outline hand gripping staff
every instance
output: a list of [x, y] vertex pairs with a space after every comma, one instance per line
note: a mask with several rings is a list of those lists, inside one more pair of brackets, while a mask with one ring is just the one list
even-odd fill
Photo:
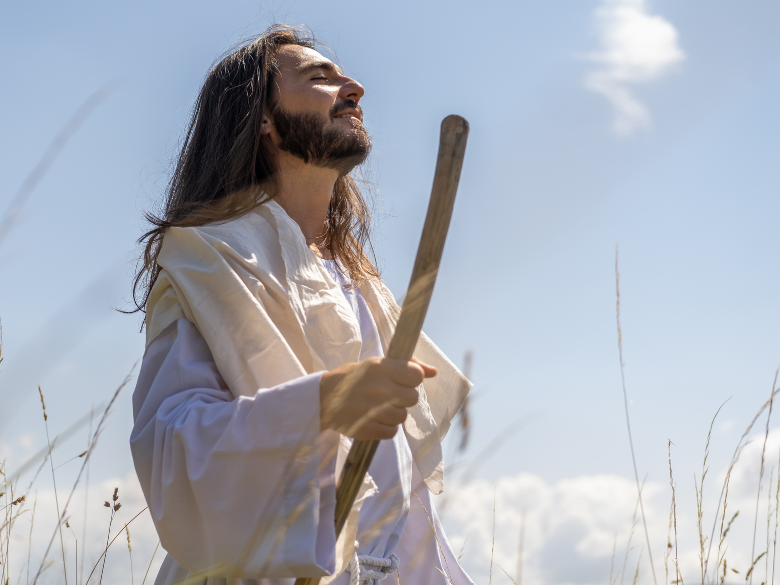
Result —
[[[404, 299], [398, 322], [386, 355], [389, 359], [410, 360], [419, 337], [432, 294], [449, 226], [462, 167], [469, 128], [468, 122], [460, 116], [450, 115], [442, 121], [438, 155], [430, 201], [407, 294]], [[342, 530], [380, 441], [355, 440], [349, 452], [337, 486], [335, 516], [335, 527], [337, 539]], [[320, 577], [297, 578], [294, 585], [318, 585]]]

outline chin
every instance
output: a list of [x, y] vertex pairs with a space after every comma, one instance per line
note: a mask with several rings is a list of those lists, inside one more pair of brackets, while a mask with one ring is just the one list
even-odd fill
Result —
[[336, 169], [339, 173], [339, 177], [342, 177], [348, 174], [355, 168], [359, 166], [365, 162], [368, 153], [360, 156], [351, 157], [350, 159], [345, 159], [340, 167]]
[[362, 164], [367, 159], [368, 151], [359, 153], [356, 153], [348, 156], [344, 156], [337, 159], [332, 159], [322, 162], [321, 167], [332, 169], [337, 171], [340, 178], [348, 174], [356, 167]]
[[320, 159], [321, 166], [337, 170], [340, 176], [344, 176], [367, 159], [372, 146], [370, 137], [358, 120], [359, 126], [353, 127], [351, 131], [342, 134], [331, 142], [326, 155]]

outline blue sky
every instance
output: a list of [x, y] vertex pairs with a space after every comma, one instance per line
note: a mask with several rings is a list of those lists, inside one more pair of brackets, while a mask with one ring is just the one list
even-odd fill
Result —
[[[10, 237], [0, 247], [0, 311], [4, 334], [0, 420], [4, 445], [39, 444], [36, 383], [43, 385], [55, 430], [107, 398], [144, 350], [137, 317], [111, 313], [110, 306], [126, 307], [143, 212], [158, 200], [199, 85], [210, 63], [234, 42], [274, 21], [305, 23], [335, 50], [345, 70], [364, 83], [366, 122], [376, 144], [367, 170], [378, 198], [376, 243], [385, 280], [398, 297], [405, 291], [427, 203], [441, 118], [455, 112], [470, 120], [471, 133], [454, 219], [426, 329], [457, 364], [467, 349], [474, 351], [473, 454], [521, 416], [524, 425], [478, 472], [487, 482], [525, 471], [551, 482], [582, 475], [607, 474], [630, 477], [615, 328], [615, 248], [619, 243], [626, 373], [640, 473], [664, 481], [667, 438], [675, 442], [682, 474], [697, 469], [712, 414], [729, 397], [713, 436], [713, 467], [724, 465], [748, 421], [769, 394], [780, 351], [778, 151], [779, 41], [777, 2], [594, 0], [571, 2], [395, 2], [391, 3], [233, 2], [77, 2], [11, 3], [0, 23], [0, 59], [3, 75], [0, 117], [1, 209], [6, 207], [57, 132], [88, 95], [112, 80], [119, 85], [71, 140], [32, 195]], [[132, 466], [126, 441], [131, 426], [130, 391], [125, 391], [106, 435], [101, 464], [106, 474], [122, 474]]]

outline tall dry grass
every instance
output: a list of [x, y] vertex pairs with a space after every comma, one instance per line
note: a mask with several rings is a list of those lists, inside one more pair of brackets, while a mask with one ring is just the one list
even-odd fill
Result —
[[[86, 526], [86, 518], [80, 523], [69, 514], [72, 499], [81, 478], [85, 476], [106, 421], [118, 395], [130, 380], [130, 374], [113, 394], [102, 413], [94, 430], [90, 429], [89, 448], [57, 465], [57, 448], [63, 439], [49, 434], [50, 412], [47, 408], [43, 388], [38, 388], [43, 424], [41, 431], [46, 440], [46, 449], [21, 466], [20, 470], [33, 476], [28, 482], [22, 483], [23, 472], [7, 470], [4, 463], [0, 465], [2, 517], [0, 528], [0, 584], [11, 585], [17, 575], [16, 583], [36, 584], [44, 573], [56, 568], [61, 582], [72, 585], [102, 585], [111, 547], [121, 538], [126, 542], [131, 566], [127, 579], [131, 585], [135, 583], [134, 562], [130, 525], [147, 510], [132, 511], [134, 515], [117, 526], [115, 520], [122, 506], [119, 500], [119, 488], [101, 505], [108, 510], [105, 544], [97, 561], [85, 570], [84, 535], [79, 549], [78, 530]], [[779, 391], [776, 376], [768, 400], [761, 407], [742, 435], [733, 454], [717, 499], [711, 533], [707, 534], [704, 493], [710, 490], [710, 446], [714, 425], [725, 404], [718, 408], [711, 420], [705, 441], [700, 474], [694, 474], [697, 545], [699, 552], [699, 571], [695, 576], [683, 574], [678, 557], [678, 493], [673, 470], [672, 441], [668, 442], [670, 500], [668, 530], [663, 557], [667, 585], [699, 582], [703, 585], [723, 585], [734, 582], [774, 584], [776, 560], [778, 523], [780, 516], [780, 476], [773, 465], [769, 472], [770, 489], [766, 490], [766, 534], [759, 539], [758, 522], [763, 487], [758, 488], [752, 514], [752, 530], [751, 565], [738, 567], [728, 559], [728, 545], [733, 523], [746, 511], [730, 510], [729, 491], [732, 472], [761, 416], [765, 414], [760, 467], [756, 472], [759, 487], [765, 484], [768, 439], [775, 397]], [[627, 540], [619, 547], [615, 538], [610, 573], [603, 576], [607, 585], [635, 585], [641, 581], [643, 567], [652, 568], [651, 575], [655, 573], [651, 555], [654, 545], [646, 528], [642, 499], [644, 481], [639, 481], [637, 462], [637, 487], [636, 502]], [[46, 466], [49, 470], [54, 491], [57, 522], [40, 561], [33, 565], [31, 551], [34, 531], [40, 519], [36, 516], [37, 498], [35, 494], [38, 479]], [[523, 583], [524, 543], [524, 516], [518, 529], [520, 534], [515, 576], [495, 562], [491, 553], [488, 581], [490, 585], [494, 577], [493, 564], [514, 585]], [[30, 528], [24, 535], [27, 548], [26, 565], [11, 567], [11, 547], [20, 541], [14, 539], [20, 517], [29, 512]], [[516, 424], [498, 433], [487, 452], [482, 452], [461, 467], [461, 479], [474, 477], [474, 469], [518, 428]], [[63, 494], [57, 480], [58, 469], [76, 459], [81, 459], [81, 467], [75, 482], [69, 492]], [[467, 404], [459, 419], [460, 439], [459, 452], [474, 423]], [[145, 585], [159, 547], [159, 541], [150, 558], [142, 560], [143, 579], [140, 584]], [[636, 548], [637, 529], [645, 537], [634, 562], [630, 552]], [[65, 538], [69, 534], [74, 544], [72, 561], [67, 560]], [[495, 549], [495, 502], [494, 498], [492, 548]], [[94, 418], [90, 413], [78, 422], [83, 427]], [[439, 569], [449, 582], [451, 572], [446, 565]], [[431, 538], [439, 540], [430, 514]], [[2, 328], [0, 322], [0, 365], [2, 361]], [[619, 342], [622, 350], [622, 331], [618, 328]], [[757, 575], [760, 566], [763, 580], [759, 581]], [[780, 472], [780, 453], [776, 469]], [[467, 548], [465, 542], [460, 557]], [[624, 400], [628, 392], [624, 386]]]
[[[89, 464], [115, 400], [131, 378], [131, 373], [114, 393], [92, 431], [93, 412], [77, 421], [80, 428], [90, 423], [90, 442], [87, 450], [74, 455], [57, 466], [57, 447], [74, 428], [54, 437], [49, 434], [49, 412], [42, 387], [37, 389], [40, 400], [46, 449], [11, 473], [3, 462], [0, 466], [2, 508], [3, 518], [0, 527], [0, 584], [11, 585], [15, 573], [17, 583], [36, 584], [47, 571], [57, 570], [60, 581], [68, 585], [102, 585], [110, 549], [121, 537], [126, 541], [131, 568], [126, 580], [132, 585], [135, 581], [134, 562], [130, 525], [147, 510], [133, 511], [133, 516], [116, 526], [114, 522], [122, 506], [119, 500], [119, 487], [102, 505], [108, 512], [104, 547], [96, 562], [84, 569], [86, 515], [80, 523], [69, 514], [73, 496], [83, 475], [88, 479]], [[762, 488], [757, 490], [753, 518], [752, 563], [748, 566], [735, 566], [728, 558], [729, 537], [735, 520], [746, 511], [730, 510], [729, 491], [732, 472], [761, 416], [766, 414], [760, 465], [757, 473], [759, 486], [763, 486], [766, 473], [767, 446], [774, 401], [778, 392], [776, 375], [768, 400], [758, 411], [741, 437], [732, 457], [717, 501], [711, 533], [707, 534], [704, 492], [710, 489], [710, 446], [714, 425], [725, 403], [718, 408], [711, 420], [705, 441], [700, 474], [694, 475], [699, 572], [695, 576], [683, 574], [679, 564], [678, 517], [677, 513], [678, 495], [673, 471], [672, 442], [668, 442], [670, 500], [668, 530], [663, 557], [667, 585], [699, 582], [703, 585], [722, 585], [733, 582], [754, 583], [759, 566], [763, 569], [762, 585], [774, 584], [778, 523], [780, 516], [780, 476], [772, 465], [768, 478], [773, 489], [766, 493], [767, 517], [765, 538], [759, 538], [758, 525]], [[637, 486], [636, 503], [627, 540], [620, 547], [616, 536], [609, 575], [603, 575], [607, 585], [635, 585], [641, 581], [643, 567], [648, 567], [655, 578], [652, 552], [654, 545], [647, 530], [642, 498], [644, 481], [639, 481], [639, 466], [634, 458]], [[31, 552], [34, 531], [40, 519], [36, 516], [37, 498], [35, 494], [38, 479], [46, 466], [49, 470], [54, 491], [57, 522], [40, 561], [33, 565]], [[488, 446], [469, 462], [461, 462], [460, 479], [467, 481], [474, 476], [476, 468], [513, 434], [522, 428], [522, 424], [514, 423], [510, 428], [502, 430]], [[515, 576], [495, 562], [491, 551], [487, 583], [491, 585], [494, 577], [493, 564], [513, 585], [520, 585], [523, 580], [525, 514], [518, 529], [520, 534]], [[27, 545], [26, 565], [11, 567], [11, 551], [20, 516], [30, 513], [30, 529], [23, 534]], [[81, 467], [74, 485], [66, 495], [60, 491], [57, 472], [64, 464], [81, 459]], [[474, 422], [466, 402], [460, 414], [458, 452], [463, 452]], [[146, 568], [140, 584], [145, 585], [159, 547], [159, 541], [150, 558], [142, 560], [141, 568]], [[645, 542], [639, 545], [640, 553], [633, 562], [630, 552], [636, 548], [637, 529], [643, 534]], [[72, 561], [67, 560], [65, 538], [69, 534], [74, 544]], [[440, 541], [430, 514], [431, 538]], [[452, 571], [445, 565], [439, 569], [449, 582]], [[492, 551], [495, 548], [495, 502], [494, 498]], [[623, 374], [624, 405], [628, 405], [625, 378]], [[619, 348], [622, 353], [622, 332], [618, 321]], [[0, 364], [2, 364], [2, 326], [0, 322]], [[27, 483], [20, 482], [25, 473], [33, 475]], [[469, 353], [465, 369], [469, 370], [473, 358]], [[80, 525], [82, 529], [81, 549], [77, 535]], [[765, 544], [764, 550], [755, 551], [760, 542]], [[467, 549], [465, 544], [456, 563]], [[780, 457], [776, 466], [780, 472]], [[619, 303], [619, 279], [617, 291]]]
[[[80, 549], [74, 526], [76, 522], [70, 512], [70, 507], [84, 471], [90, 460], [112, 408], [119, 394], [132, 378], [131, 372], [116, 390], [107, 405], [91, 438], [88, 450], [72, 459], [82, 458], [83, 462], [71, 490], [64, 495], [57, 486], [57, 467], [54, 463], [54, 454], [61, 436], [50, 437], [48, 433], [48, 421], [49, 417], [42, 389], [38, 388], [46, 431], [47, 448], [43, 454], [37, 454], [15, 470], [9, 472], [4, 461], [0, 466], [0, 476], [2, 480], [0, 495], [4, 499], [2, 523], [0, 527], [0, 583], [8, 585], [12, 583], [12, 543], [16, 542], [14, 530], [20, 518], [30, 511], [30, 527], [25, 539], [27, 544], [26, 566], [20, 567], [16, 583], [22, 583], [21, 574], [25, 574], [25, 584], [36, 584], [46, 572], [54, 566], [59, 567], [62, 583], [74, 585], [87, 585], [89, 578], [83, 580], [83, 571], [79, 571], [79, 551], [83, 562], [85, 538]], [[51, 471], [56, 515], [55, 528], [37, 566], [32, 560], [33, 534], [40, 519], [36, 514], [38, 499], [34, 492], [40, 473], [48, 462]], [[74, 541], [74, 574], [69, 574], [66, 556], [65, 534], [68, 530]], [[101, 559], [105, 562], [105, 554], [116, 539], [116, 535], [113, 540], [108, 539], [103, 553], [93, 568], [93, 574]], [[32, 478], [26, 485], [22, 482], [26, 472], [35, 468]], [[121, 506], [115, 499], [111, 519]], [[139, 513], [124, 525], [122, 531], [141, 514]], [[111, 534], [111, 523], [109, 523], [109, 538]], [[28, 508], [32, 499], [32, 509]]]

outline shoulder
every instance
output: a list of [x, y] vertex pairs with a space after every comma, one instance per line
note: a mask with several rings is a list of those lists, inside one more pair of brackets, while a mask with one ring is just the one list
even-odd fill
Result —
[[179, 227], [172, 227], [167, 230], [163, 238], [161, 253], [161, 258], [174, 256], [202, 257], [206, 250], [217, 251], [222, 255], [237, 255], [247, 259], [279, 248], [279, 233], [272, 216], [262, 208], [267, 204], [263, 204], [257, 209], [235, 218], [225, 221], [209, 223], [201, 226]]
[[238, 276], [245, 284], [259, 280], [266, 286], [278, 285], [286, 279], [286, 266], [282, 251], [284, 236], [280, 234], [272, 213], [266, 209], [267, 204], [263, 204], [253, 211], [228, 221], [211, 223], [202, 226], [169, 228], [164, 237], [158, 260], [159, 265], [167, 272], [170, 280], [178, 282], [189, 275], [201, 281], [220, 282]]
[[248, 243], [259, 242], [270, 239], [278, 239], [278, 235], [274, 225], [269, 220], [259, 209], [226, 221], [215, 222], [199, 226], [187, 227], [173, 227], [168, 229], [163, 240], [190, 240], [196, 238], [211, 242], [223, 242], [229, 245], [240, 247]]

